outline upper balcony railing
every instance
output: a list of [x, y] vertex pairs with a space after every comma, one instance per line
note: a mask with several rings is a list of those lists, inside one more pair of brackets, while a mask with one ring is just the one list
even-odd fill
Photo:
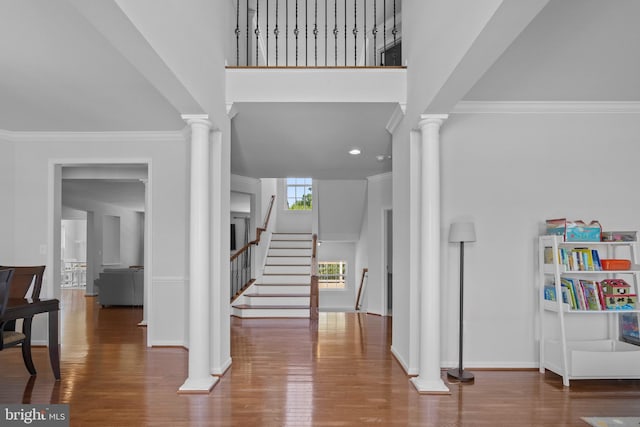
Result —
[[230, 65], [240, 67], [360, 67], [401, 66], [401, 39], [400, 0], [235, 0], [235, 63]]

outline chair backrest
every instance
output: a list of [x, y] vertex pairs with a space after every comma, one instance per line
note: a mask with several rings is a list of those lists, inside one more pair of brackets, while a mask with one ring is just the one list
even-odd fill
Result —
[[46, 266], [0, 266], [0, 269], [14, 269], [13, 279], [9, 291], [9, 297], [16, 298], [26, 298], [28, 291], [32, 286], [32, 292], [30, 296], [35, 299], [39, 298], [42, 284], [44, 271]]
[[0, 316], [3, 315], [6, 308], [9, 294], [9, 286], [11, 282], [14, 271], [13, 269], [5, 269], [0, 271]]

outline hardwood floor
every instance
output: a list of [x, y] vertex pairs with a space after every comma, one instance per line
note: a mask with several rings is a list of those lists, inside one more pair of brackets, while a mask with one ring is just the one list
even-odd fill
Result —
[[389, 351], [391, 323], [389, 318], [353, 313], [321, 313], [317, 328], [310, 327], [308, 319], [232, 319], [232, 366], [209, 395], [180, 395], [175, 392], [187, 376], [187, 351], [180, 348], [145, 348], [146, 329], [135, 325], [141, 320], [141, 308], [99, 308], [93, 298], [84, 298], [79, 290], [64, 290], [62, 300], [61, 337], [62, 381], [55, 383], [49, 364], [46, 348], [34, 348], [34, 362], [39, 373], [36, 377], [29, 377], [17, 348], [0, 352], [0, 403], [69, 403], [72, 426], [363, 426], [586, 426], [580, 416], [640, 416], [640, 381], [630, 380], [573, 381], [570, 389], [564, 388], [558, 376], [531, 371], [495, 371], [473, 370], [477, 380], [472, 384], [450, 384], [451, 396], [419, 395]]

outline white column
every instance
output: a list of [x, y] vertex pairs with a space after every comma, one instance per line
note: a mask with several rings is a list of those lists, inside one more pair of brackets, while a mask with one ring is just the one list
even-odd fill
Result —
[[210, 210], [209, 203], [210, 147], [209, 136], [212, 124], [208, 121], [208, 115], [182, 115], [183, 119], [191, 126], [191, 165], [190, 188], [190, 221], [189, 256], [190, 260], [189, 277], [189, 342], [188, 377], [178, 391], [184, 393], [208, 393], [219, 379], [210, 375], [210, 302], [209, 279], [210, 245], [209, 232]]
[[440, 127], [448, 115], [422, 115], [420, 123], [422, 148], [421, 163], [422, 176], [421, 181], [421, 253], [420, 257], [422, 268], [421, 272], [420, 319], [420, 339], [419, 376], [412, 379], [412, 383], [420, 393], [450, 393], [441, 377], [440, 360], [440, 202]]

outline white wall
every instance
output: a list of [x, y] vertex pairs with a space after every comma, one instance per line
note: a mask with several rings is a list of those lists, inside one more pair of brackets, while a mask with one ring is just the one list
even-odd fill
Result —
[[356, 241], [359, 237], [365, 207], [367, 184], [367, 180], [316, 180], [314, 188], [314, 207], [318, 212], [318, 238], [323, 241]]
[[0, 210], [0, 259], [0, 263], [14, 265], [13, 254], [13, 244], [14, 238], [13, 227], [15, 211], [11, 208], [15, 193], [14, 188], [14, 149], [12, 143], [3, 139], [2, 133], [0, 136], [0, 200], [4, 201], [4, 208]]
[[[311, 233], [313, 228], [313, 215], [312, 211], [294, 210], [288, 210], [286, 206], [286, 179], [277, 179], [277, 193], [274, 210], [277, 211], [276, 218], [276, 223], [275, 232], [281, 232]], [[317, 208], [314, 203], [313, 209]]]
[[385, 218], [384, 213], [385, 209], [392, 209], [392, 178], [391, 173], [373, 176], [368, 178], [367, 211], [367, 218], [368, 230], [367, 234], [368, 246], [368, 271], [366, 301], [367, 312], [386, 316], [386, 272], [384, 256], [385, 252], [385, 245], [384, 224]]
[[[150, 179], [152, 186], [153, 219], [152, 224], [153, 243], [152, 252], [153, 261], [152, 294], [149, 334], [151, 343], [181, 345], [184, 341], [185, 312], [182, 308], [185, 295], [184, 291], [188, 251], [186, 245], [188, 237], [187, 210], [188, 206], [187, 151], [188, 145], [180, 133], [144, 138], [137, 136], [116, 135], [108, 138], [66, 135], [58, 136], [34, 135], [31, 142], [27, 140], [15, 144], [15, 184], [14, 211], [19, 213], [12, 222], [16, 236], [20, 236], [13, 248], [13, 262], [27, 264], [47, 264], [47, 256], [39, 251], [42, 244], [47, 248], [49, 223], [53, 220], [48, 215], [49, 163], [55, 160], [120, 159], [149, 159], [154, 167], [150, 169]], [[52, 295], [51, 284], [46, 282], [42, 295]], [[40, 329], [34, 339], [45, 336], [44, 331]], [[166, 312], [173, 312], [171, 318], [166, 316]], [[19, 173], [26, 170], [30, 173]]]
[[353, 311], [355, 306], [356, 279], [357, 271], [357, 265], [355, 261], [355, 242], [323, 242], [318, 248], [318, 261], [332, 262], [343, 261], [347, 262], [347, 274], [345, 286], [344, 290], [326, 289], [319, 289], [319, 309], [322, 311]]
[[599, 219], [604, 229], [640, 230], [640, 200], [635, 193], [639, 176], [637, 165], [640, 154], [637, 137], [640, 133], [640, 122], [636, 114], [612, 114], [455, 114], [446, 121], [442, 133], [442, 276], [443, 364], [454, 366], [457, 362], [458, 246], [446, 242], [449, 223], [460, 220], [472, 220], [476, 223], [477, 242], [465, 245], [465, 358], [467, 366], [534, 367], [538, 359], [536, 336], [536, 299], [535, 284], [537, 235], [546, 218], [565, 217], [584, 220]]

